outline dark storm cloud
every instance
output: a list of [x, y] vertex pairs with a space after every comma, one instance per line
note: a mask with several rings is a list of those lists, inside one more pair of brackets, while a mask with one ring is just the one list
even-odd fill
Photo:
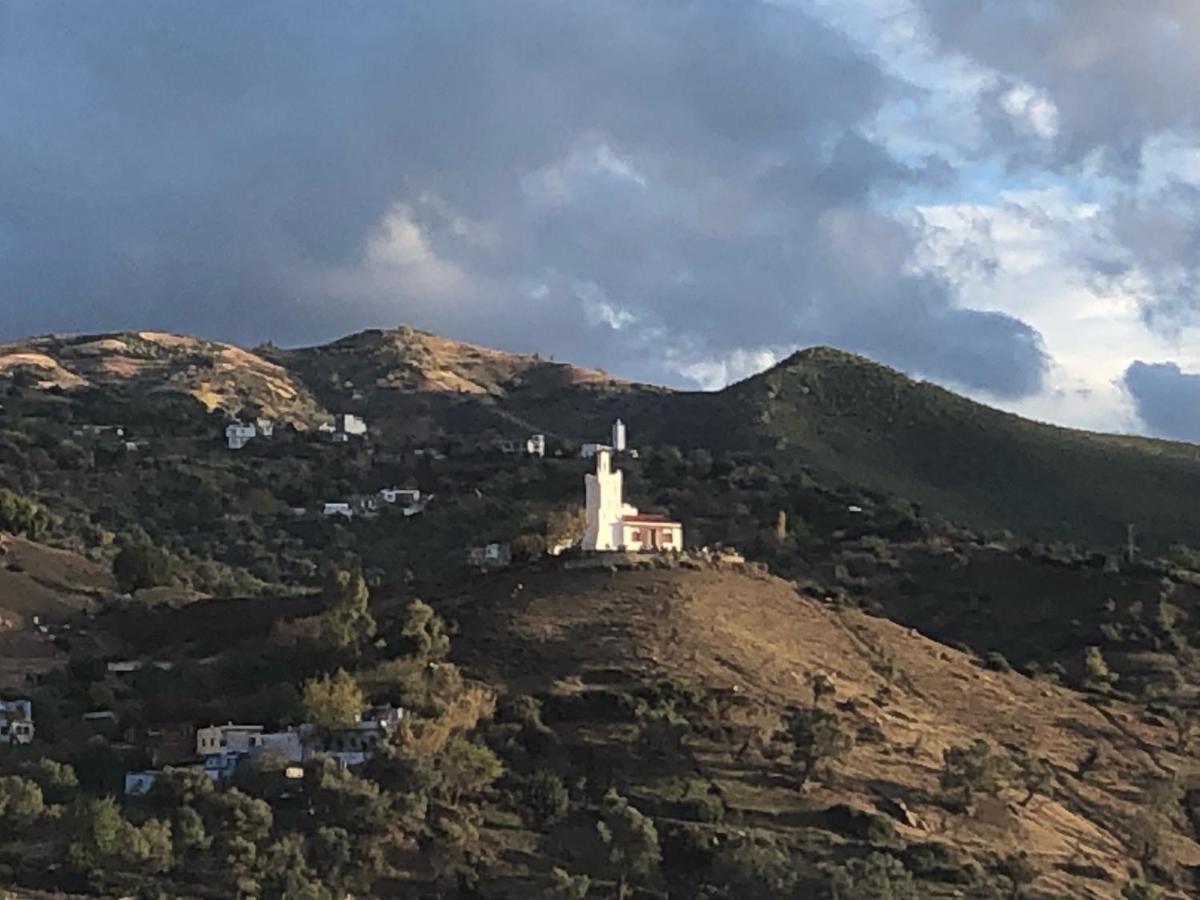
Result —
[[1183, 372], [1176, 363], [1150, 363], [1136, 361], [1129, 366], [1124, 375], [1123, 384], [1133, 399], [1136, 412], [1143, 422], [1154, 432], [1161, 436], [1200, 443], [1200, 374]]
[[1136, 173], [1145, 139], [1163, 130], [1195, 127], [1200, 91], [1200, 59], [1194, 51], [1200, 39], [1200, 4], [1188, 0], [1060, 0], [914, 0], [925, 13], [931, 29], [946, 49], [964, 54], [1001, 73], [997, 88], [984, 93], [985, 113], [991, 111], [992, 138], [1019, 145], [1018, 152], [1031, 159], [1031, 142], [1007, 131], [998, 107], [1011, 78], [1045, 91], [1058, 109], [1058, 126], [1047, 161], [1073, 165], [1094, 154], [1116, 171]]
[[313, 341], [371, 325], [405, 322], [507, 347], [549, 352], [636, 376], [671, 378], [671, 367], [751, 349], [832, 341], [931, 376], [1013, 397], [1037, 390], [1046, 361], [1035, 331], [1013, 318], [958, 308], [948, 282], [909, 271], [919, 231], [878, 211], [878, 199], [899, 187], [948, 177], [943, 163], [903, 164], [867, 135], [873, 117], [894, 88], [873, 61], [801, 11], [758, 2], [566, 3], [537, 0], [443, 4], [112, 2], [101, 4], [10, 4], [0, 8], [0, 334], [124, 327], [164, 327], [240, 340]]

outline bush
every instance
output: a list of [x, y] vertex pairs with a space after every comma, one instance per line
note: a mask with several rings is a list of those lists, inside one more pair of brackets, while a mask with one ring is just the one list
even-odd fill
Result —
[[568, 792], [560, 777], [552, 771], [540, 770], [529, 778], [525, 786], [525, 802], [533, 816], [534, 823], [543, 829], [560, 821], [567, 815], [570, 801]]
[[120, 551], [113, 561], [113, 573], [119, 588], [124, 592], [129, 593], [137, 590], [162, 586], [170, 584], [172, 575], [172, 564], [170, 556], [163, 549], [147, 544], [140, 544], [127, 547]]

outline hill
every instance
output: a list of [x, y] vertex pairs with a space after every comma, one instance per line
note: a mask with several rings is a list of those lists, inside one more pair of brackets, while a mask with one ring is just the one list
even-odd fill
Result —
[[[64, 338], [46, 337], [0, 345], [0, 378], [63, 404], [80, 398], [77, 418], [97, 418], [96, 410], [123, 397], [122, 417], [137, 421], [139, 404], [161, 404], [166, 396], [190, 398], [203, 411], [237, 412], [248, 405], [304, 429], [327, 420], [336, 412], [354, 412], [368, 418], [375, 442], [392, 450], [417, 443], [483, 441], [543, 431], [569, 453], [581, 442], [603, 439], [614, 417], [627, 421], [635, 445], [748, 454], [791, 472], [803, 469], [828, 486], [850, 485], [920, 504], [925, 514], [936, 514], [980, 530], [1009, 530], [1036, 541], [1064, 541], [1102, 548], [1122, 547], [1131, 524], [1148, 553], [1191, 541], [1200, 530], [1200, 449], [1196, 445], [1085, 432], [1038, 423], [996, 410], [851, 354], [827, 348], [803, 350], [766, 372], [717, 392], [688, 392], [622, 381], [602, 373], [531, 355], [508, 354], [408, 328], [367, 331], [321, 346], [285, 350], [267, 344], [252, 351], [214, 342], [150, 332]], [[154, 406], [142, 420], [161, 421], [165, 415]]]
[[326, 417], [305, 386], [284, 368], [254, 353], [229, 344], [158, 332], [144, 332], [73, 336], [47, 336], [0, 344], [0, 377], [66, 396], [96, 390], [137, 397], [161, 393], [182, 394], [199, 402], [207, 410], [221, 408], [234, 413], [247, 404], [258, 404], [267, 416], [307, 427]]
[[[835, 811], [846, 807], [874, 814], [889, 809], [900, 847], [935, 841], [951, 848], [961, 867], [988, 871], [1003, 856], [1026, 851], [1039, 874], [1027, 896], [1117, 897], [1126, 872], [1136, 863], [1131, 836], [1145, 777], [1171, 772], [1185, 782], [1199, 774], [1189, 754], [1173, 751], [1168, 731], [1129, 703], [1092, 701], [1066, 688], [1010, 672], [987, 671], [966, 655], [883, 619], [821, 605], [780, 580], [754, 571], [665, 569], [569, 571], [545, 566], [477, 583], [436, 605], [461, 625], [456, 654], [468, 671], [507, 691], [539, 697], [547, 721], [582, 755], [599, 745], [620, 746], [639, 720], [636, 703], [622, 707], [622, 697], [649, 700], [669, 685], [674, 696], [733, 698], [735, 704], [716, 716], [725, 725], [755, 723], [765, 741], [756, 752], [741, 733], [706, 728], [701, 703], [693, 707], [683, 755], [670, 766], [635, 758], [614, 777], [621, 789], [650, 809], [669, 809], [680, 779], [702, 779], [724, 806], [723, 821], [738, 823], [738, 833], [813, 848], [813, 829], [837, 832]], [[831, 705], [857, 739], [852, 750], [834, 761], [830, 777], [797, 792], [770, 751], [770, 735], [787, 711], [813, 702], [812, 677], [820, 674], [833, 685]], [[944, 751], [981, 738], [995, 748], [1019, 748], [1054, 771], [1049, 784], [1031, 801], [1014, 784], [969, 814], [947, 808], [939, 781]], [[1200, 850], [1182, 819], [1175, 819], [1167, 853], [1183, 869], [1200, 864]], [[855, 839], [841, 832], [824, 855], [854, 854]], [[1083, 777], [1077, 775], [1081, 760], [1094, 752], [1098, 764]], [[728, 829], [709, 824], [712, 845], [729, 838]], [[918, 889], [921, 897], [951, 896], [931, 883]]]
[[1200, 493], [1200, 447], [1190, 444], [1087, 432], [1038, 423], [982, 405], [854, 355], [825, 347], [799, 352], [767, 372], [737, 384], [712, 397], [723, 413], [712, 418], [724, 424], [704, 437], [715, 445], [745, 446], [748, 434], [783, 457], [803, 461], [824, 477], [885, 492], [923, 504], [927, 510], [980, 529], [1010, 529], [1033, 539], [1071, 541], [1106, 548], [1123, 544], [1127, 526], [1133, 524], [1147, 549], [1160, 551], [1173, 542], [1191, 542], [1200, 530], [1200, 508], [1190, 499]]

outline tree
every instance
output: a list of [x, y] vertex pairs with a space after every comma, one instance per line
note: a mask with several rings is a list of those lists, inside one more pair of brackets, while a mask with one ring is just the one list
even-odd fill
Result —
[[609, 860], [617, 872], [617, 900], [624, 900], [628, 896], [631, 880], [641, 880], [652, 874], [657, 868], [661, 860], [661, 852], [657, 831], [652, 820], [614, 791], [610, 791], [605, 798], [597, 830], [601, 840], [608, 849]]
[[472, 742], [463, 735], [457, 734], [450, 737], [437, 761], [437, 767], [441, 777], [440, 792], [450, 805], [456, 806], [463, 794], [476, 794], [491, 785], [504, 771], [503, 763], [488, 747]]
[[1038, 878], [1040, 871], [1025, 851], [1021, 851], [1007, 856], [1001, 859], [996, 866], [996, 872], [1009, 881], [1011, 888], [1011, 900], [1021, 900], [1024, 894], [1024, 889]]
[[830, 885], [833, 900], [917, 900], [915, 885], [911, 874], [898, 859], [887, 854], [874, 853], [864, 859], [851, 860], [845, 866], [832, 874]]
[[1019, 803], [1023, 807], [1027, 806], [1038, 793], [1042, 793], [1053, 784], [1054, 778], [1053, 770], [1046, 760], [1021, 752], [1013, 752], [1011, 758], [1017, 781], [1027, 792], [1027, 796]]
[[376, 635], [376, 623], [369, 610], [369, 591], [361, 574], [333, 569], [327, 575], [323, 591], [327, 609], [321, 617], [321, 633], [324, 642], [333, 649], [342, 652], [357, 652]]
[[31, 540], [40, 540], [50, 528], [51, 518], [48, 512], [32, 500], [8, 490], [0, 489], [0, 530], [6, 530], [16, 534], [24, 534]]
[[835, 713], [815, 708], [797, 708], [789, 712], [784, 721], [784, 729], [776, 736], [791, 745], [791, 760], [799, 768], [799, 786], [805, 786], [823, 762], [846, 754], [851, 749], [853, 742], [851, 736], [843, 730]]
[[44, 801], [42, 789], [35, 781], [19, 776], [0, 776], [0, 819], [7, 817], [18, 819], [34, 818], [44, 811]]
[[557, 900], [584, 900], [590, 891], [591, 879], [586, 875], [573, 875], [561, 868], [555, 867], [550, 874], [553, 880], [549, 896]]
[[1136, 880], [1128, 883], [1122, 888], [1121, 897], [1125, 900], [1161, 900], [1161, 895], [1157, 888], [1148, 882], [1141, 880]]
[[115, 800], [111, 797], [80, 799], [71, 810], [67, 822], [68, 845], [68, 856], [73, 865], [88, 870], [104, 869], [120, 858], [128, 824], [122, 817]]
[[977, 794], [997, 795], [1008, 783], [1013, 770], [1012, 760], [1005, 754], [994, 752], [986, 740], [978, 739], [968, 745], [951, 746], [943, 751], [943, 768], [940, 778], [941, 787], [948, 793], [950, 804], [954, 807], [964, 810], [970, 809]]
[[567, 814], [570, 802], [569, 794], [561, 778], [554, 772], [547, 770], [538, 770], [526, 781], [525, 794], [526, 805], [532, 813], [534, 823], [543, 830], [562, 820]]
[[1111, 671], [1098, 646], [1090, 646], [1085, 649], [1083, 682], [1086, 687], [1098, 690], [1109, 688], [1118, 680], [1118, 676]]
[[148, 544], [136, 544], [125, 547], [118, 553], [113, 562], [113, 573], [119, 587], [123, 592], [130, 593], [136, 590], [161, 586], [169, 584], [172, 576], [172, 564], [170, 556], [161, 548]]
[[406, 607], [404, 620], [401, 630], [402, 635], [410, 640], [414, 646], [414, 653], [421, 660], [427, 662], [437, 662], [443, 660], [449, 652], [450, 640], [445, 623], [430, 606], [418, 599], [413, 599]]
[[74, 768], [67, 764], [43, 757], [35, 763], [27, 764], [23, 769], [28, 776], [39, 785], [47, 803], [65, 803], [74, 795], [79, 783]]
[[365, 697], [356, 680], [342, 668], [331, 675], [319, 676], [304, 682], [302, 705], [308, 720], [319, 727], [330, 728], [349, 727], [358, 722], [365, 705]]

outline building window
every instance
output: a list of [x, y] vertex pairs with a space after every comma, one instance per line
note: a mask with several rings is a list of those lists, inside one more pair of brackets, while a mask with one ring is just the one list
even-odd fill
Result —
[[634, 529], [632, 533], [632, 540], [639, 542], [642, 540], [642, 535], [640, 529]]

